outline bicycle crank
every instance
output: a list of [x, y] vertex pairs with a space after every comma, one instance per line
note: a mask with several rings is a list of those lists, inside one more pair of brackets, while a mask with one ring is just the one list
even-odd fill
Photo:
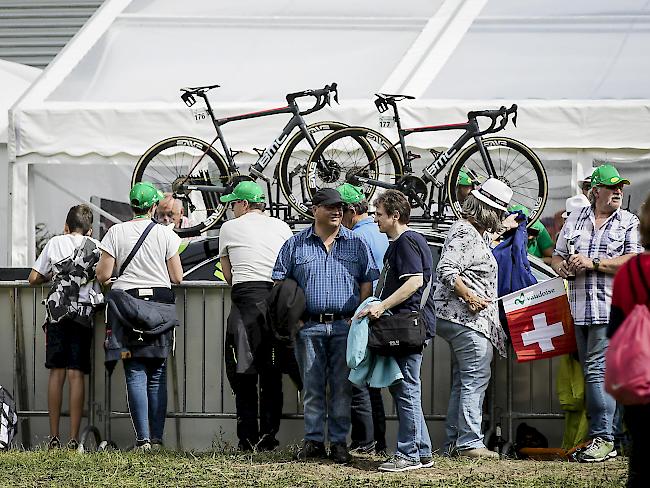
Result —
[[419, 177], [411, 175], [408, 175], [401, 178], [397, 183], [397, 189], [404, 193], [412, 207], [416, 207], [425, 208], [428, 192], [427, 186], [423, 179]]

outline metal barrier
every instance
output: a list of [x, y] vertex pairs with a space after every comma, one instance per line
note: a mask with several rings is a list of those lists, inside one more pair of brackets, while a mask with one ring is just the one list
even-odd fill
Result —
[[[230, 288], [224, 284], [212, 282], [186, 282], [176, 288], [178, 314], [181, 326], [177, 331], [176, 350], [169, 363], [168, 376], [169, 393], [167, 443], [173, 440], [177, 448], [204, 447], [211, 444], [205, 438], [214, 435], [215, 424], [204, 424], [208, 420], [221, 420], [221, 429], [234, 435], [235, 402], [226, 377], [223, 361], [225, 322], [230, 309]], [[43, 365], [45, 356], [44, 337], [41, 327], [44, 320], [44, 308], [40, 303], [48, 289], [40, 287], [32, 288], [25, 282], [0, 282], [0, 315], [3, 324], [13, 324], [0, 330], [0, 385], [12, 385], [20, 419], [20, 437], [25, 448], [45, 439], [48, 431], [43, 418], [47, 416], [47, 372]], [[512, 352], [507, 361], [496, 359], [486, 405], [486, 440], [503, 419], [506, 424], [507, 440], [512, 441], [514, 437], [514, 422], [521, 419], [554, 420], [552, 440], [561, 438], [563, 416], [556, 398], [554, 383], [555, 361], [544, 360], [526, 364], [516, 364]], [[89, 375], [87, 385], [88, 406], [85, 412], [89, 427], [85, 433], [98, 444], [100, 432], [104, 439], [111, 440], [116, 433], [113, 422], [129, 417], [122, 371], [114, 373], [111, 381], [103, 366], [103, 351], [104, 317], [101, 313], [96, 316], [95, 338], [93, 354], [93, 374]], [[451, 381], [450, 354], [446, 341], [439, 340], [425, 350], [422, 366], [422, 402], [426, 420], [441, 421], [445, 419]], [[302, 419], [301, 405], [296, 387], [285, 376], [283, 419]], [[121, 444], [133, 438], [131, 423], [117, 432]], [[284, 422], [281, 431], [287, 428], [294, 430], [293, 439], [301, 439], [302, 424], [286, 427]], [[394, 409], [387, 417], [390, 426], [396, 427]], [[393, 405], [389, 393], [385, 391], [385, 406]], [[62, 416], [68, 416], [65, 401]]]

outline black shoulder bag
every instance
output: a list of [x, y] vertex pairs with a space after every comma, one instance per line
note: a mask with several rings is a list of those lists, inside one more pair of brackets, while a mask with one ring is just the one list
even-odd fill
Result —
[[[368, 339], [368, 348], [374, 353], [380, 355], [398, 357], [422, 352], [427, 336], [427, 330], [425, 321], [420, 312], [427, 300], [431, 288], [432, 276], [424, 290], [419, 310], [390, 315], [384, 315], [378, 319], [371, 321]], [[383, 285], [389, 268], [385, 265], [378, 282], [377, 289]]]

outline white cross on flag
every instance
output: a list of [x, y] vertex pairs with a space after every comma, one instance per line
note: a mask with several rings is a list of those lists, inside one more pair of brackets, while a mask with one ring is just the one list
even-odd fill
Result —
[[519, 362], [543, 359], [576, 351], [576, 344], [572, 318], [564, 284], [562, 278], [555, 278], [529, 287], [502, 297], [505, 312], [513, 346]]

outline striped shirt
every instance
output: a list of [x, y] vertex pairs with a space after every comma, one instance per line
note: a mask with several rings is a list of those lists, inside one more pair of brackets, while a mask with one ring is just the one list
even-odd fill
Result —
[[379, 273], [363, 238], [342, 226], [329, 252], [326, 249], [320, 237], [313, 232], [312, 225], [292, 237], [283, 244], [275, 264], [272, 275], [272, 280], [294, 279], [305, 293], [306, 303], [306, 312], [310, 314], [331, 313], [352, 315], [360, 303], [360, 283], [370, 283], [379, 277]]
[[[571, 212], [558, 237], [554, 254], [567, 259], [570, 253], [570, 246], [574, 246], [575, 252], [591, 258], [608, 259], [642, 251], [638, 234], [639, 219], [633, 214], [625, 210], [619, 209], [615, 212], [596, 230], [595, 217], [592, 207], [586, 207], [579, 211]], [[569, 300], [575, 325], [582, 326], [608, 324], [614, 275], [601, 272], [586, 271], [577, 275], [575, 281], [569, 281]]]

